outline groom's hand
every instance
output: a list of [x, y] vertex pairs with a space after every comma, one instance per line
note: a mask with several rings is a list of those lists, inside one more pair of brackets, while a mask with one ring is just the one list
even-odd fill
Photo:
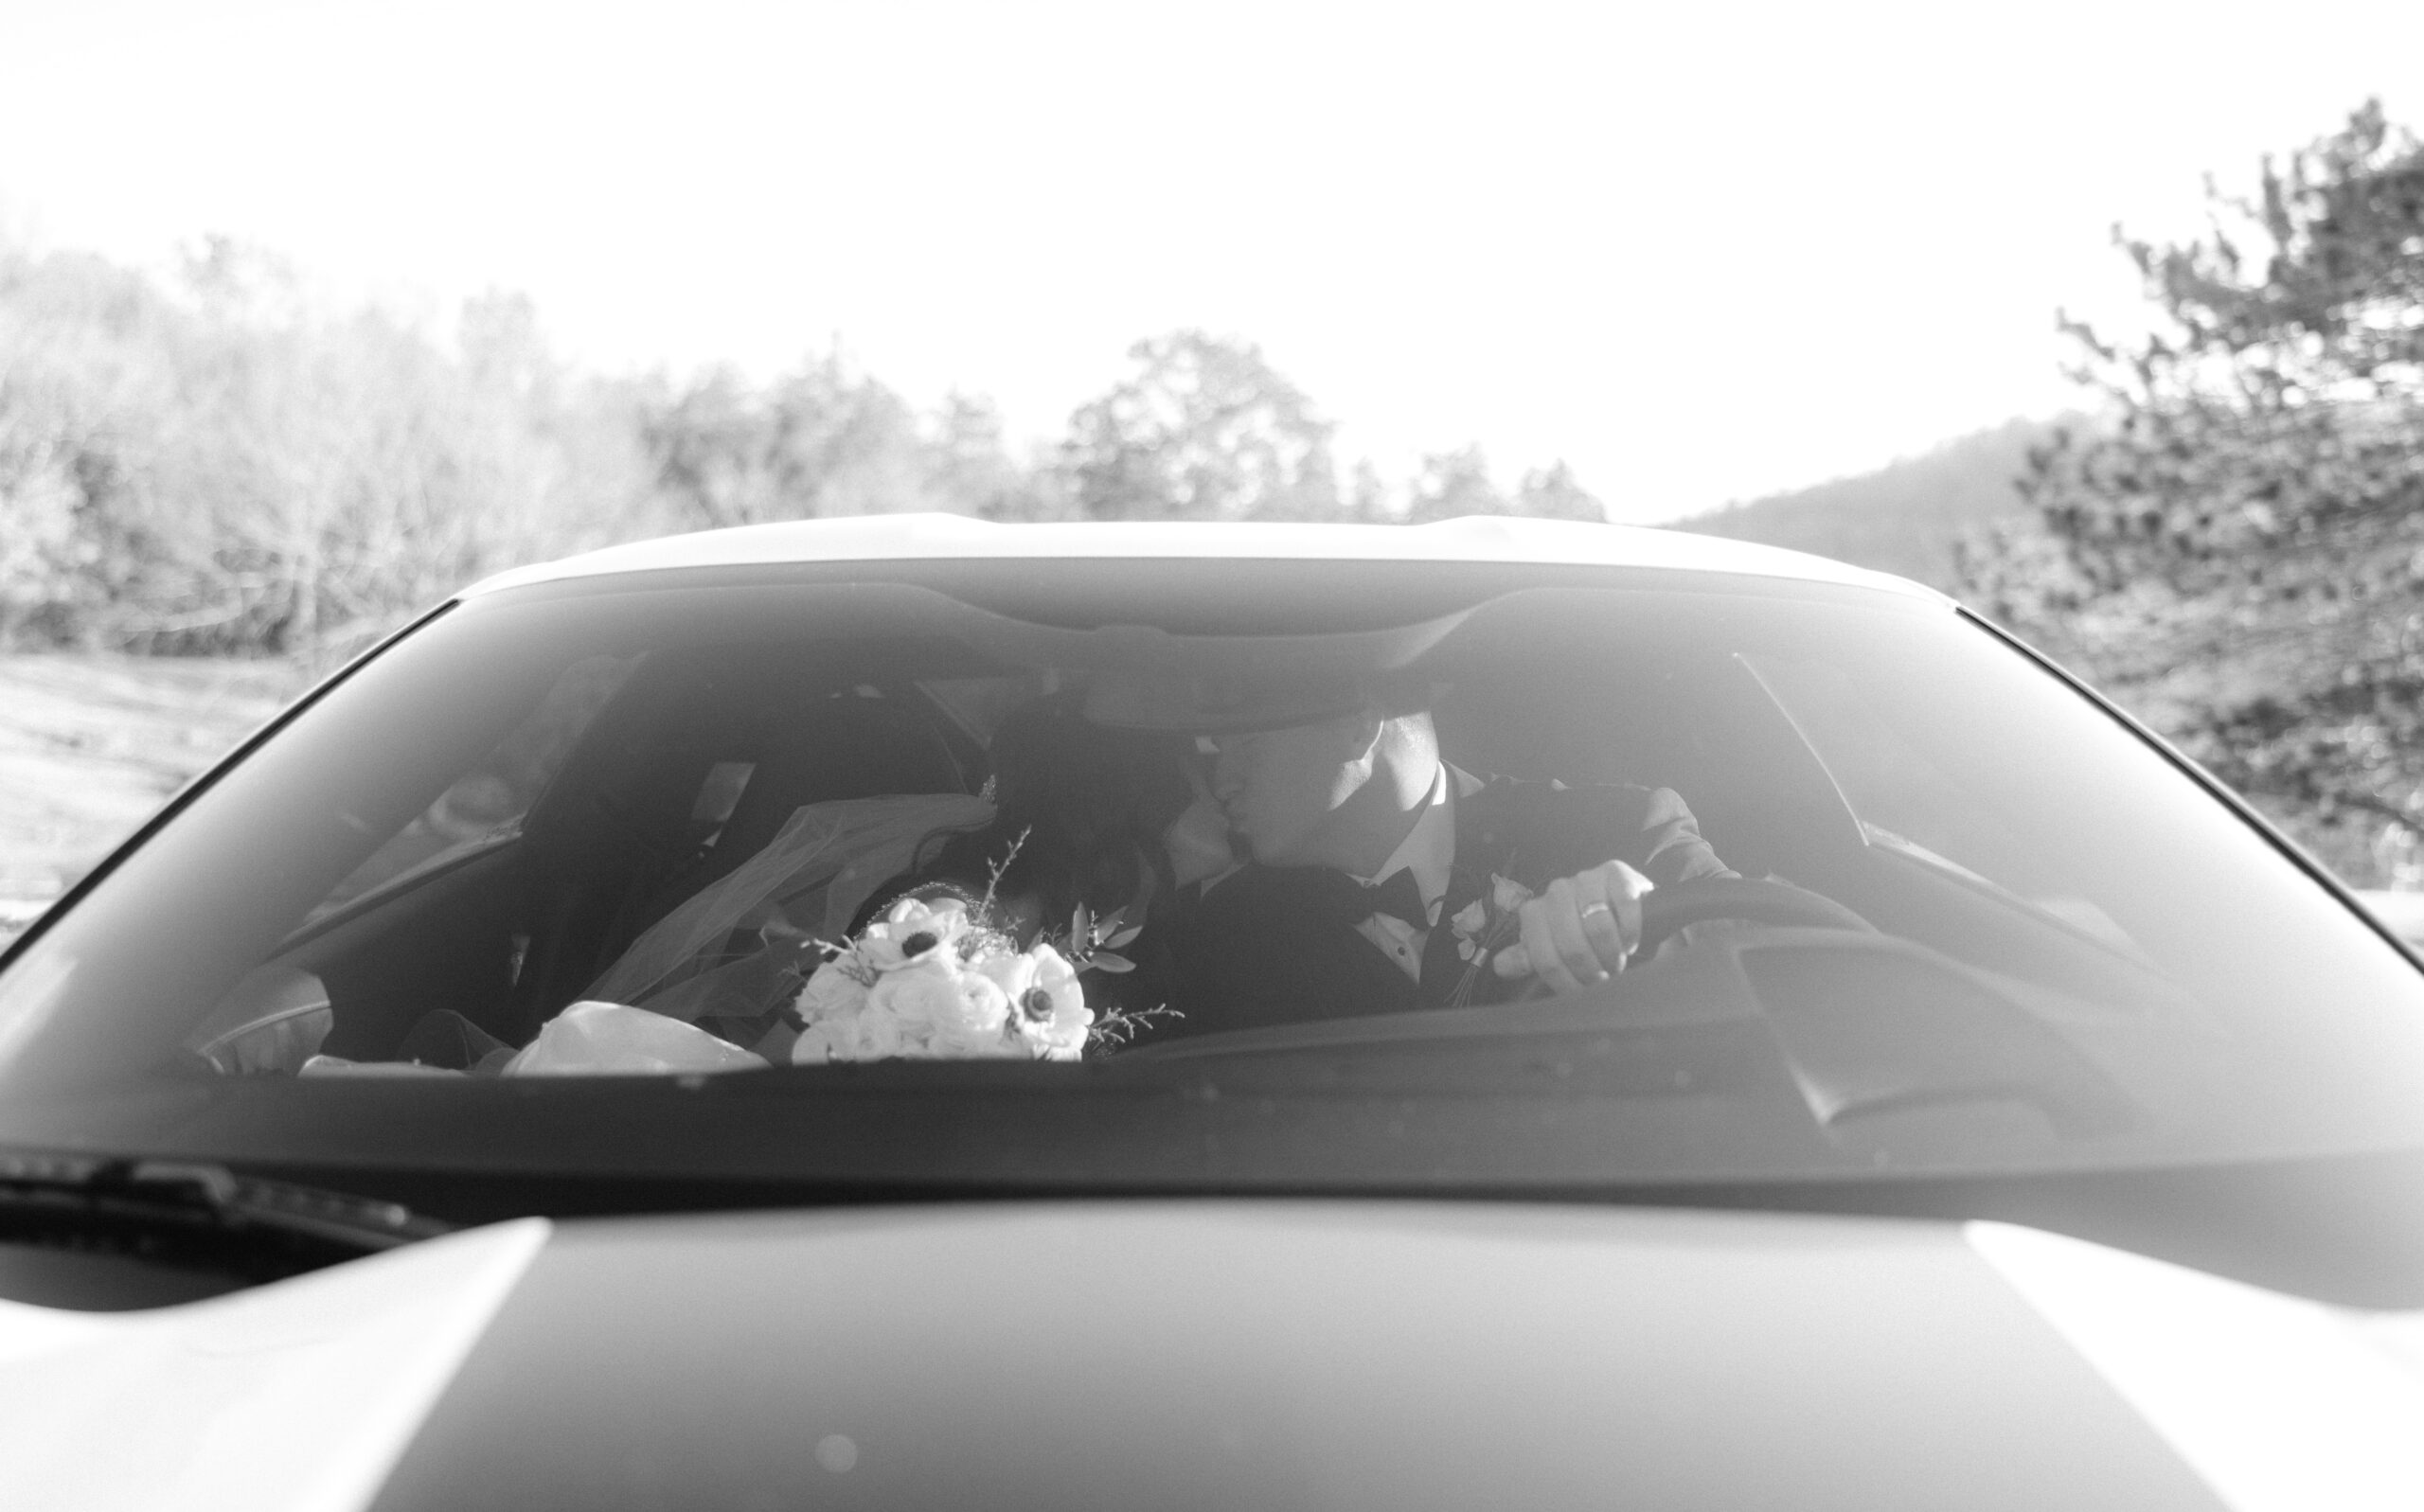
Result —
[[1623, 862], [1612, 861], [1596, 868], [1553, 881], [1520, 908], [1521, 941], [1497, 952], [1491, 964], [1496, 974], [1508, 980], [1534, 975], [1553, 991], [1561, 993], [1602, 982], [1622, 968], [1641, 939], [1641, 897], [1654, 888], [1649, 880]]

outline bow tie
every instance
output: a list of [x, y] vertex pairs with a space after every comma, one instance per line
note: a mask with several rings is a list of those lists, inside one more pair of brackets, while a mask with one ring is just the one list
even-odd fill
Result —
[[1418, 931], [1430, 928], [1430, 915], [1422, 898], [1420, 889], [1410, 869], [1400, 868], [1377, 884], [1360, 885], [1357, 920], [1378, 915], [1389, 915]]

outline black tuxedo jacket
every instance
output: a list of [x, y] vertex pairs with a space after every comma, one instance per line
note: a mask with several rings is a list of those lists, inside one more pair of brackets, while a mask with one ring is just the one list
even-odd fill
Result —
[[1533, 889], [1615, 859], [1626, 862], [1662, 887], [1687, 881], [1733, 876], [1700, 835], [1689, 809], [1672, 790], [1622, 786], [1570, 787], [1498, 779], [1456, 798], [1456, 839], [1449, 887], [1426, 948], [1419, 985], [1350, 922], [1341, 922], [1334, 902], [1338, 874], [1321, 868], [1248, 865], [1177, 910], [1169, 932], [1170, 1004], [1184, 1016], [1156, 1028], [1155, 1040], [1328, 1018], [1403, 1011], [1449, 1003], [1462, 987], [1467, 1002], [1497, 1002], [1524, 985], [1498, 981], [1486, 960], [1460, 960], [1449, 919], [1501, 876]]

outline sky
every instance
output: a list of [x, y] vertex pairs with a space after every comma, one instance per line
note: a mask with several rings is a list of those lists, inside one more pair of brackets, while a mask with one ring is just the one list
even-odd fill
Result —
[[2258, 159], [2329, 133], [2368, 95], [2424, 128], [2424, 4], [1617, 5], [930, 5], [295, 4], [258, 0], [0, 0], [0, 235], [163, 269], [207, 233], [278, 252], [336, 301], [374, 298], [445, 329], [460, 298], [496, 288], [528, 293], [557, 350], [605, 372], [733, 364], [762, 380], [830, 346], [922, 405], [955, 388], [993, 398], [1014, 437], [1043, 440], [1121, 375], [1132, 342], [1190, 326], [1252, 341], [1340, 426], [1339, 452], [1402, 478], [1424, 454], [1479, 443], [1504, 483], [1561, 457], [1619, 519], [1661, 520], [1862, 471], [1983, 426], [2068, 406], [2055, 309], [2126, 322], [2138, 305], [2110, 227], [2177, 237], [2198, 229], [2203, 174], [2244, 187]]

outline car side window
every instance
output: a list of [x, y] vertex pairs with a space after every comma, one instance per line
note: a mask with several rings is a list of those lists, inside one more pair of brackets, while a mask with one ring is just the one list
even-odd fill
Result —
[[[534, 707], [480, 762], [455, 778], [431, 805], [376, 849], [312, 911], [314, 921], [412, 872], [475, 848], [513, 838], [529, 810], [594, 720], [616, 693], [643, 658], [597, 656], [577, 661], [559, 676]], [[746, 774], [728, 785], [736, 801]]]
[[1998, 888], [2112, 945], [2125, 945], [2128, 937], [2079, 888], [2043, 845], [2015, 830], [1996, 809], [1934, 759], [1905, 727], [1911, 720], [1926, 718], [1925, 702], [1879, 696], [1837, 662], [1764, 653], [1745, 658], [1831, 774], [1869, 844]]

